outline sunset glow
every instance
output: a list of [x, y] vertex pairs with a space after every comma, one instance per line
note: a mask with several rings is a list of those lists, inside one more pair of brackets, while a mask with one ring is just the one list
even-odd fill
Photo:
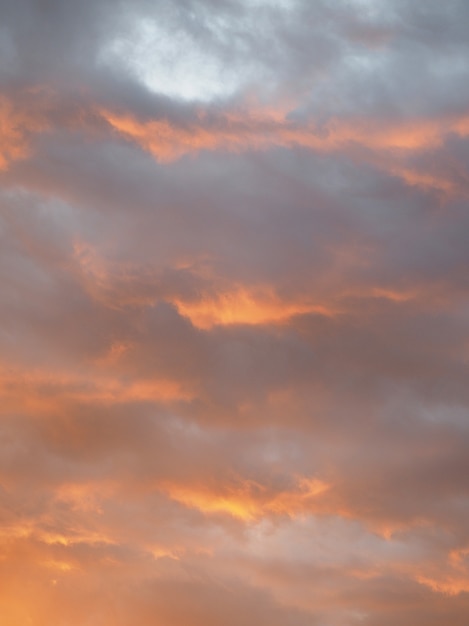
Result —
[[0, 8], [0, 626], [469, 626], [469, 2], [462, 0], [127, 0], [4, 0]]

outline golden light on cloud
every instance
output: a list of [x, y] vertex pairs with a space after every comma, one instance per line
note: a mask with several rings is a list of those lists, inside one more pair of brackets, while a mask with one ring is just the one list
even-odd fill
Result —
[[208, 295], [200, 300], [196, 301], [186, 301], [175, 298], [174, 303], [181, 315], [189, 318], [195, 327], [202, 329], [208, 329], [219, 324], [223, 326], [237, 324], [256, 325], [284, 323], [294, 316], [303, 314], [312, 313], [328, 316], [334, 316], [337, 311], [322, 304], [294, 303], [283, 300], [271, 290], [267, 289], [250, 290], [244, 287], [239, 287], [229, 292], [223, 292], [212, 296]]
[[295, 487], [291, 490], [272, 492], [265, 486], [253, 481], [246, 481], [241, 484], [212, 490], [205, 486], [196, 486], [171, 484], [161, 486], [162, 490], [172, 499], [188, 507], [197, 509], [206, 514], [226, 514], [247, 522], [254, 522], [273, 515], [285, 515], [289, 517], [294, 517], [314, 512], [314, 499], [330, 489], [330, 485], [318, 479], [301, 477], [297, 479]]

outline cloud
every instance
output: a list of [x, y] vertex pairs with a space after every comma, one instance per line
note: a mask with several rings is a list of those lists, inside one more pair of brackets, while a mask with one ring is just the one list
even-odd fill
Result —
[[205, 486], [197, 487], [173, 485], [163, 486], [171, 498], [189, 507], [198, 509], [205, 514], [220, 513], [227, 514], [245, 521], [254, 521], [266, 515], [285, 515], [293, 517], [301, 513], [305, 514], [313, 503], [315, 497], [328, 489], [328, 485], [317, 479], [310, 479], [303, 477], [297, 479], [297, 487], [291, 491], [280, 491], [270, 495], [263, 485], [248, 481], [239, 485], [228, 486], [226, 493], [211, 493]]
[[408, 1], [199, 0], [118, 2], [0, 1], [6, 17], [0, 28], [0, 391], [0, 573], [0, 623], [13, 624], [127, 625], [276, 624], [336, 626], [351, 625], [466, 626], [468, 610], [468, 460], [467, 321], [468, 215], [467, 7], [461, 1], [413, 3]]

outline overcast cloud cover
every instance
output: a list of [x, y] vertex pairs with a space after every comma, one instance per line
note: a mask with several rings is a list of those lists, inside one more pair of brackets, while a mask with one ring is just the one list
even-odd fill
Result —
[[0, 0], [0, 624], [15, 626], [468, 626], [469, 608], [469, 1], [451, 0]]

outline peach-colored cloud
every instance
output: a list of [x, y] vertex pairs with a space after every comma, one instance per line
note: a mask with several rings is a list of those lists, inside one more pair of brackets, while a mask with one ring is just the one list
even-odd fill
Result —
[[166, 120], [141, 121], [127, 113], [117, 113], [102, 109], [99, 113], [117, 133], [134, 141], [162, 161], [171, 161], [185, 154], [206, 150], [224, 149], [234, 151], [265, 149], [271, 146], [300, 146], [326, 152], [341, 150], [352, 144], [375, 150], [413, 152], [439, 147], [450, 133], [464, 137], [468, 134], [469, 118], [464, 116], [453, 119], [435, 119], [407, 121], [398, 123], [369, 119], [350, 120], [337, 118], [333, 119], [319, 132], [313, 122], [303, 126], [290, 123], [267, 110], [263, 115], [259, 112], [255, 115], [230, 113], [211, 124], [206, 123], [204, 116], [184, 128], [173, 125]]
[[291, 517], [308, 513], [314, 510], [315, 499], [330, 488], [330, 485], [316, 478], [298, 477], [294, 489], [275, 492], [270, 492], [264, 485], [251, 481], [246, 481], [232, 487], [221, 486], [217, 491], [202, 485], [189, 485], [169, 483], [161, 487], [172, 499], [191, 508], [195, 508], [206, 514], [215, 514], [220, 513], [229, 515], [247, 522], [253, 522], [272, 515], [285, 515]]
[[61, 531], [47, 530], [49, 520], [45, 518], [2, 527], [0, 534], [0, 539], [7, 542], [12, 542], [16, 540], [32, 539], [46, 545], [52, 546], [56, 545], [65, 546], [72, 546], [78, 544], [111, 544], [115, 543], [113, 539], [105, 533], [82, 527], [63, 528]]
[[346, 154], [352, 150], [354, 159], [358, 158], [354, 151], [356, 147], [369, 151], [373, 156], [362, 154], [359, 158], [382, 168], [403, 180], [408, 184], [452, 194], [461, 192], [461, 185], [443, 173], [416, 167], [407, 162], [410, 157], [440, 148], [450, 136], [465, 138], [469, 133], [469, 118], [467, 114], [429, 118], [418, 118], [395, 121], [383, 119], [335, 117], [318, 127], [314, 119], [301, 124], [288, 121], [286, 110], [267, 106], [250, 108], [248, 99], [244, 109], [213, 114], [209, 109], [195, 108], [192, 116], [183, 125], [161, 118], [142, 121], [130, 111], [114, 110], [91, 104], [81, 103], [79, 111], [71, 110], [67, 103], [62, 111], [58, 95], [37, 89], [21, 95], [22, 100], [29, 98], [36, 103], [34, 107], [18, 106], [13, 98], [2, 97], [0, 101], [0, 168], [6, 169], [9, 163], [30, 156], [31, 137], [54, 128], [58, 118], [60, 127], [75, 130], [79, 128], [97, 141], [105, 132], [103, 121], [116, 137], [133, 142], [162, 162], [168, 163], [190, 154], [196, 154], [204, 150], [237, 152], [265, 150], [274, 147], [301, 147], [320, 153], [339, 153]]
[[427, 586], [435, 592], [450, 596], [456, 596], [462, 593], [469, 593], [469, 581], [467, 575], [463, 576], [454, 576], [450, 575], [442, 578], [434, 578], [423, 575], [418, 576], [416, 580], [421, 584]]
[[269, 288], [251, 289], [241, 286], [233, 286], [230, 291], [217, 294], [213, 296], [208, 295], [200, 300], [187, 301], [177, 298], [173, 300], [181, 315], [188, 317], [196, 328], [208, 329], [215, 325], [226, 325], [237, 324], [258, 325], [287, 322], [292, 316], [308, 313], [315, 313], [327, 316], [334, 316], [337, 311], [330, 307], [319, 303], [295, 302], [284, 301]]
[[307, 148], [317, 152], [346, 152], [355, 146], [386, 156], [382, 166], [409, 184], [438, 190], [448, 193], [454, 193], [456, 184], [445, 176], [409, 167], [405, 161], [409, 156], [440, 148], [450, 135], [465, 137], [469, 134], [469, 117], [465, 114], [451, 118], [417, 119], [398, 122], [374, 119], [359, 119], [353, 120], [334, 118], [318, 131], [314, 122], [296, 126], [280, 114], [267, 108], [253, 113], [228, 113], [210, 124], [202, 112], [196, 122], [189, 123], [186, 127], [176, 126], [165, 120], [140, 121], [129, 113], [101, 109], [99, 113], [109, 124], [117, 134], [136, 143], [162, 162], [170, 162], [186, 154], [193, 154], [203, 150], [225, 150], [237, 152], [266, 149], [277, 146], [292, 147], [297, 146]]
[[392, 166], [390, 169], [394, 174], [404, 180], [409, 185], [419, 187], [425, 189], [432, 189], [442, 192], [447, 195], [452, 195], [459, 191], [459, 186], [452, 180], [442, 175], [427, 172], [410, 167]]
[[68, 372], [61, 370], [25, 369], [3, 366], [0, 370], [0, 395], [3, 405], [3, 410], [20, 410], [36, 415], [61, 411], [66, 403], [71, 401], [95, 404], [114, 405], [127, 402], [153, 402], [157, 403], [191, 399], [193, 393], [179, 381], [166, 379], [146, 379], [128, 380], [111, 375], [103, 371], [103, 362], [109, 364], [109, 360], [116, 358], [115, 347], [111, 345], [110, 354], [105, 356], [104, 361], [98, 360], [96, 370], [85, 372]]
[[417, 577], [418, 582], [430, 588], [435, 592], [450, 596], [456, 596], [463, 593], [469, 593], [469, 548], [463, 546], [450, 551], [446, 562], [436, 573], [432, 567], [430, 572], [419, 573]]
[[[36, 111], [27, 109], [21, 104], [18, 106], [16, 102], [4, 96], [0, 96], [0, 170], [7, 169], [10, 162], [20, 160], [29, 156], [30, 152], [30, 135], [43, 132], [49, 128], [49, 124], [46, 120], [43, 114]], [[33, 99], [35, 95], [34, 90], [28, 95]]]

